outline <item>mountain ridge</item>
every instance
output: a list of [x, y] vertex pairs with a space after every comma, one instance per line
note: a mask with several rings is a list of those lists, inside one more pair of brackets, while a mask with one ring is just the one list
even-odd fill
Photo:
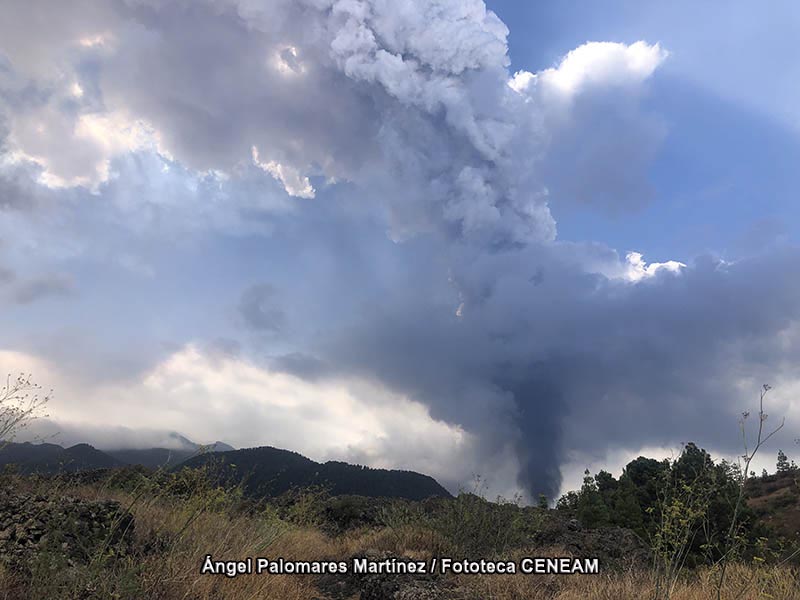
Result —
[[317, 462], [293, 451], [266, 446], [195, 456], [180, 465], [190, 468], [208, 467], [220, 482], [242, 484], [246, 493], [252, 496], [276, 496], [296, 488], [305, 488], [314, 486], [326, 488], [332, 495], [351, 495], [404, 498], [411, 500], [423, 500], [430, 497], [452, 497], [450, 493], [432, 477], [413, 471], [397, 469], [379, 469], [337, 461]]
[[30, 442], [16, 443], [10, 442], [0, 447], [0, 467], [13, 464], [24, 474], [35, 473], [47, 473], [68, 472], [119, 467], [124, 466], [124, 463], [110, 455], [99, 450], [88, 444], [82, 443], [65, 448], [59, 445], [48, 443], [34, 444]]

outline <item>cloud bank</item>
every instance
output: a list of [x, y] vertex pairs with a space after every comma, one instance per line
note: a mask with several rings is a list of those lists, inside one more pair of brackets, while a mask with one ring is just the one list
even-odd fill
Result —
[[[653, 200], [648, 171], [668, 128], [646, 105], [650, 84], [669, 53], [656, 43], [587, 42], [539, 70], [510, 72], [506, 25], [479, 0], [123, 1], [85, 0], [67, 5], [10, 1], [0, 20], [0, 212], [0, 263], [8, 273], [27, 273], [23, 284], [0, 279], [4, 303], [15, 304], [4, 367], [32, 356], [62, 373], [69, 400], [63, 420], [95, 423], [113, 408], [117, 425], [156, 427], [161, 420], [192, 437], [289, 447], [313, 454], [430, 471], [455, 488], [475, 469], [495, 474], [495, 488], [556, 495], [569, 452], [603, 453], [612, 445], [628, 449], [692, 438], [729, 448], [719, 415], [733, 416], [762, 381], [792, 380], [791, 366], [798, 356], [798, 254], [789, 246], [733, 262], [710, 256], [649, 262], [635, 249], [614, 250], [601, 239], [562, 240], [551, 209], [560, 203], [623, 217]], [[45, 309], [44, 296], [63, 303], [58, 315]]]

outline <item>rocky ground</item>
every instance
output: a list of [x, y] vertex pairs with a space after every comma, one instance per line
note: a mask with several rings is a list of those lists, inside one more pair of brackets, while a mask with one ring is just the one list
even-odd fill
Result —
[[108, 553], [123, 553], [126, 548], [125, 538], [132, 533], [133, 518], [122, 510], [116, 501], [93, 502], [67, 497], [37, 495], [0, 489], [0, 560], [16, 569], [32, 563], [34, 558], [43, 553], [56, 554], [64, 558], [68, 564], [89, 561], [99, 552]]

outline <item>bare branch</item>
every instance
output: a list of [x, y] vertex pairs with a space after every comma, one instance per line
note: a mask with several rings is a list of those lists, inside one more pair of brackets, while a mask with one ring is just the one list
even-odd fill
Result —
[[28, 427], [31, 422], [37, 418], [44, 416], [44, 408], [52, 396], [52, 390], [46, 393], [42, 393], [42, 387], [34, 382], [30, 374], [22, 373], [15, 377], [8, 373], [5, 384], [0, 390], [0, 447], [12, 441], [19, 432]]

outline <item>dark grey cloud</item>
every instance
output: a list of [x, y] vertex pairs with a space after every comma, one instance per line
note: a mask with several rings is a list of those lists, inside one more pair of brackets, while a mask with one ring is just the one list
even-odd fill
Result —
[[[787, 245], [735, 263], [701, 255], [678, 273], [655, 269], [650, 276], [629, 272], [627, 262], [601, 243], [558, 243], [488, 250], [438, 236], [420, 236], [398, 244], [374, 232], [370, 234], [344, 204], [330, 202], [313, 209], [315, 219], [299, 215], [294, 227], [277, 227], [274, 238], [259, 251], [274, 264], [287, 264], [289, 272], [275, 275], [290, 320], [309, 324], [295, 341], [301, 352], [271, 359], [269, 366], [312, 381], [346, 375], [369, 378], [429, 405], [432, 417], [460, 425], [480, 438], [480, 457], [499, 457], [511, 444], [521, 465], [520, 481], [531, 493], [541, 491], [552, 497], [560, 486], [559, 468], [573, 451], [593, 455], [613, 446], [635, 451], [644, 446], [668, 446], [692, 439], [731, 454], [738, 452], [737, 419], [740, 410], [749, 409], [759, 384], [796, 378], [800, 339], [793, 331], [800, 317], [800, 250]], [[261, 351], [270, 352], [272, 345], [255, 342]]]
[[[339, 330], [325, 358], [340, 368], [375, 377], [429, 404], [433, 416], [482, 433], [486, 454], [499, 451], [506, 439], [514, 442], [522, 467], [520, 481], [532, 492], [556, 493], [561, 479], [557, 468], [566, 461], [567, 451], [595, 452], [611, 444], [633, 449], [648, 445], [668, 445], [698, 439], [723, 451], [737, 451], [736, 415], [750, 405], [760, 383], [798, 374], [793, 366], [800, 357], [800, 339], [785, 337], [800, 317], [800, 251], [786, 247], [778, 253], [729, 265], [708, 257], [702, 258], [679, 274], [663, 273], [636, 284], [582, 271], [560, 259], [558, 248], [541, 253], [528, 250], [492, 255], [476, 265], [462, 265], [461, 277], [482, 283], [474, 294], [464, 285], [462, 317], [455, 317], [455, 306], [435, 306], [426, 292], [417, 300], [377, 307], [356, 328]], [[536, 286], [527, 275], [534, 260], [549, 264], [548, 274]]]

